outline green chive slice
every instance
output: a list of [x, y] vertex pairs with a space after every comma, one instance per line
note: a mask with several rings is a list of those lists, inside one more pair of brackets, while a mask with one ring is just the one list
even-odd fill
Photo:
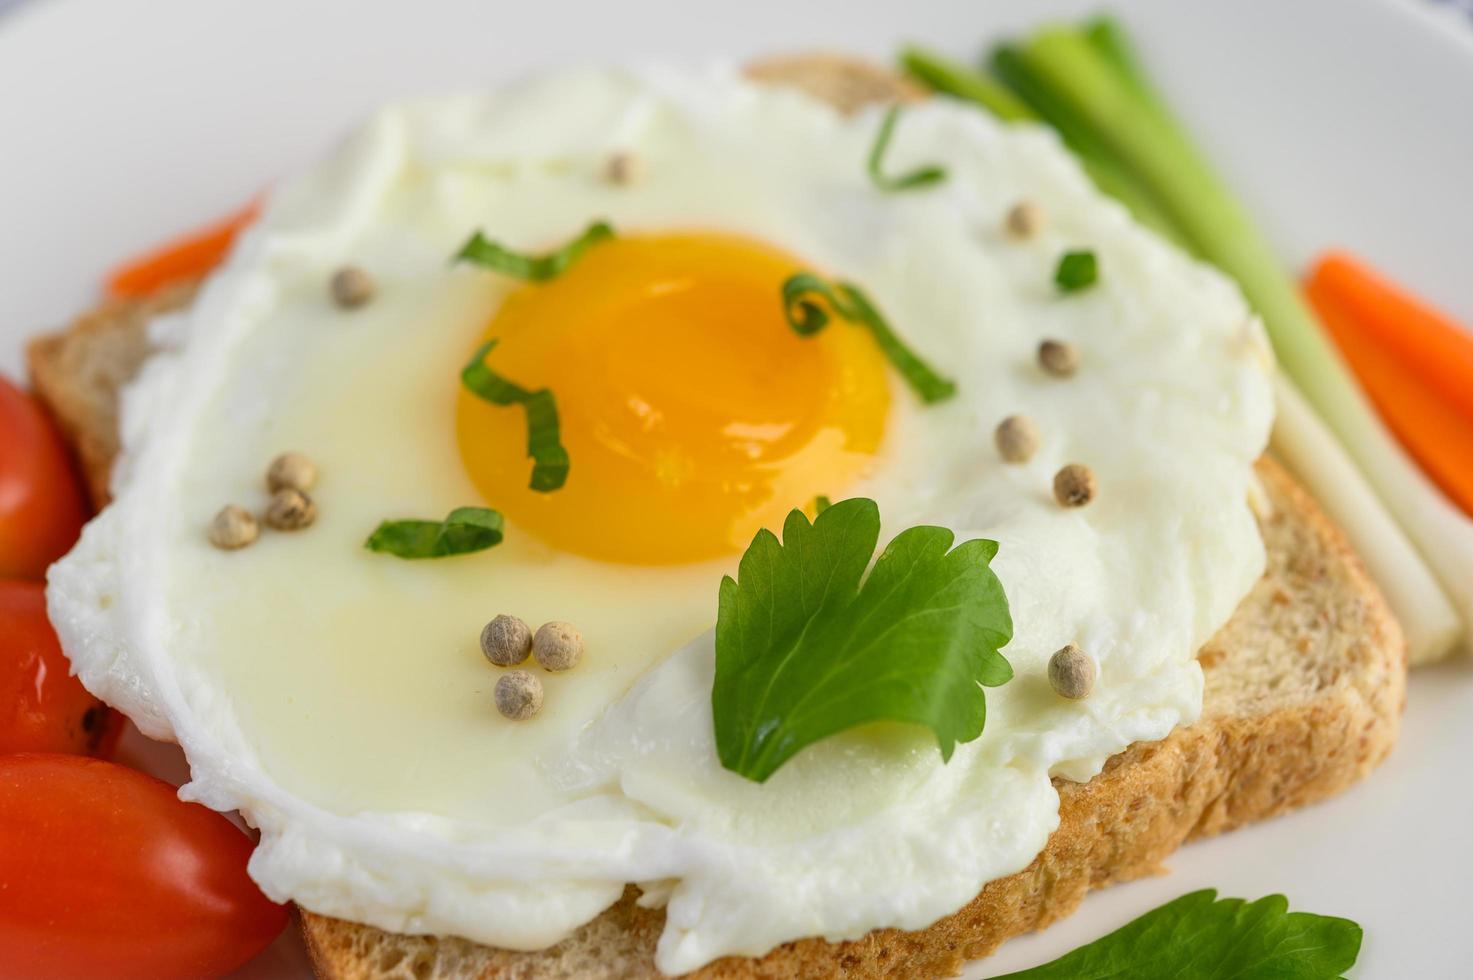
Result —
[[801, 336], [811, 336], [826, 326], [830, 318], [820, 302], [826, 304], [837, 316], [867, 329], [885, 356], [925, 404], [933, 404], [951, 398], [957, 390], [954, 382], [941, 376], [903, 342], [862, 290], [847, 281], [831, 283], [810, 272], [799, 272], [784, 281], [781, 292], [785, 315], [792, 329]]
[[479, 507], [462, 507], [454, 510], [442, 521], [412, 519], [383, 521], [366, 541], [365, 546], [371, 551], [390, 554], [406, 559], [426, 559], [460, 555], [487, 549], [500, 543], [503, 538], [503, 517], [497, 510]]
[[868, 172], [874, 184], [882, 191], [893, 192], [922, 188], [946, 180], [947, 172], [939, 166], [927, 165], [893, 177], [887, 176], [881, 170], [884, 155], [892, 138], [901, 108], [894, 104], [886, 113], [868, 158]]
[[1063, 255], [1058, 264], [1055, 275], [1055, 282], [1061, 292], [1070, 293], [1082, 290], [1095, 284], [1098, 278], [1098, 262], [1094, 251], [1070, 251]]
[[614, 237], [613, 228], [607, 222], [597, 221], [592, 223], [578, 236], [560, 248], [540, 256], [515, 252], [488, 238], [477, 230], [454, 257], [454, 261], [472, 263], [523, 280], [537, 282], [553, 279], [568, 269], [591, 246]]
[[561, 488], [565, 483], [570, 466], [569, 456], [560, 442], [560, 424], [553, 393], [546, 388], [530, 391], [495, 373], [483, 361], [498, 342], [493, 339], [482, 344], [462, 370], [461, 381], [467, 390], [488, 403], [504, 407], [521, 404], [526, 416], [528, 433], [527, 454], [534, 462], [529, 487], [535, 491], [548, 492]]

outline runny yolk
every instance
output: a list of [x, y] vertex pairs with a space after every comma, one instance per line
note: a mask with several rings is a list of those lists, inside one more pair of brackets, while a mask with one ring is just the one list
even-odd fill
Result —
[[759, 527], [779, 528], [789, 509], [808, 506], [816, 495], [842, 496], [847, 485], [866, 472], [883, 440], [890, 400], [885, 361], [865, 331], [837, 319], [814, 337], [799, 337], [784, 319], [780, 284], [804, 265], [792, 257], [755, 241], [717, 233], [622, 237], [591, 247], [572, 267], [550, 282], [525, 285], [507, 297], [482, 337], [499, 341], [485, 362], [493, 371], [527, 389], [548, 388], [554, 393], [571, 467], [564, 487], [546, 494], [531, 490], [525, 414], [519, 407], [496, 407], [461, 389], [456, 430], [465, 467], [488, 504], [502, 511], [515, 530], [534, 534], [558, 549], [604, 560], [642, 564], [679, 563], [739, 553]]

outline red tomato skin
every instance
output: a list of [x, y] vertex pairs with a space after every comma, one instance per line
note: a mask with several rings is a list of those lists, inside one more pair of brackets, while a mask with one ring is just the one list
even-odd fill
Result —
[[65, 445], [35, 399], [0, 376], [0, 579], [15, 578], [41, 580], [48, 566], [71, 549], [87, 516], [87, 506]]
[[48, 620], [43, 587], [38, 583], [0, 580], [0, 754], [37, 751], [109, 756], [115, 747], [123, 719], [86, 691], [79, 680], [69, 674], [69, 663]]
[[224, 817], [200, 805], [178, 800], [175, 787], [135, 770], [102, 760], [57, 754], [26, 753], [0, 757], [0, 977], [200, 980], [229, 973], [269, 945], [287, 924], [287, 907], [266, 900], [245, 872], [253, 842]]

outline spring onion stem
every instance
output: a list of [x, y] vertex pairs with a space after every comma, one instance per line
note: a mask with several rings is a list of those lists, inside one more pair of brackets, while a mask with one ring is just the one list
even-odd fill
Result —
[[1352, 460], [1290, 381], [1281, 374], [1274, 381], [1277, 410], [1270, 447], [1342, 529], [1376, 581], [1405, 632], [1410, 660], [1416, 665], [1445, 657], [1455, 646], [1462, 630], [1459, 617], [1447, 596], [1401, 528], [1393, 520]]

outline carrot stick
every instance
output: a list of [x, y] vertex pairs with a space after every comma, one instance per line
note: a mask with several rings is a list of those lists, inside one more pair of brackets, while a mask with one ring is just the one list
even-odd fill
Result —
[[[1431, 384], [1423, 368], [1427, 348], [1418, 348], [1416, 357], [1408, 356], [1408, 332], [1386, 337], [1386, 323], [1378, 318], [1395, 308], [1383, 303], [1374, 307], [1372, 316], [1365, 316], [1365, 307], [1349, 304], [1339, 290], [1326, 289], [1320, 279], [1312, 276], [1307, 288], [1310, 301], [1385, 422], [1429, 476], [1464, 511], [1473, 516], [1473, 414]], [[1456, 350], [1456, 343], [1442, 345]], [[1473, 384], [1473, 373], [1465, 383]]]
[[143, 297], [173, 283], [205, 275], [224, 259], [239, 232], [254, 220], [259, 210], [259, 203], [253, 202], [245, 208], [207, 227], [165, 244], [116, 268], [107, 277], [108, 292], [115, 297]]
[[1310, 274], [1305, 285], [1312, 301], [1331, 301], [1356, 321], [1359, 334], [1373, 340], [1467, 417], [1473, 420], [1473, 334], [1444, 314], [1434, 310], [1348, 254], [1332, 251], [1321, 258]]

